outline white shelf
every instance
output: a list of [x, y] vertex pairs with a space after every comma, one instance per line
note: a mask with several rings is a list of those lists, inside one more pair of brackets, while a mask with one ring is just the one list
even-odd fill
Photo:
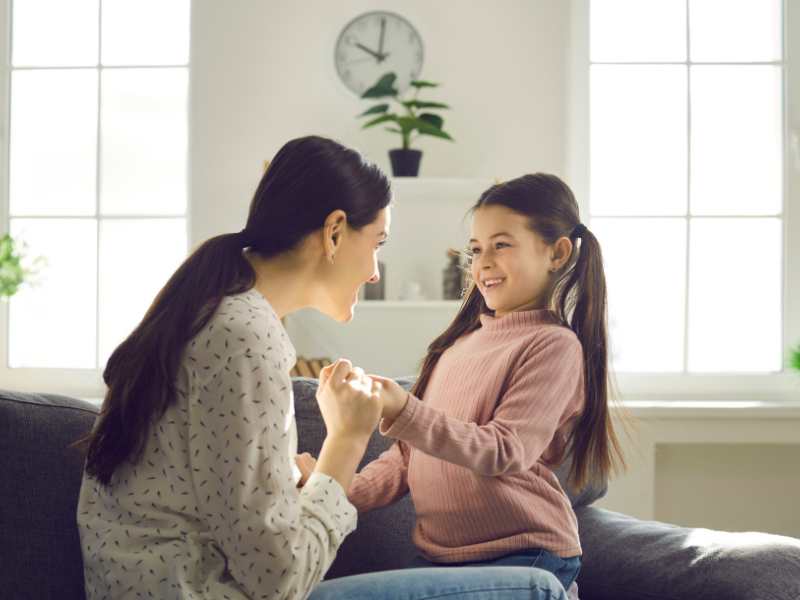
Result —
[[499, 180], [497, 178], [487, 177], [474, 177], [470, 178], [458, 177], [395, 177], [390, 178], [392, 183], [396, 182], [402, 184], [410, 183], [411, 184], [417, 183], [421, 185], [430, 185], [443, 184], [447, 185], [454, 184], [465, 184], [465, 185], [486, 183], [490, 185]]
[[461, 306], [461, 300], [427, 300], [413, 301], [391, 300], [359, 300], [358, 304], [356, 308], [356, 312], [361, 308], [373, 310], [374, 309], [452, 309]]

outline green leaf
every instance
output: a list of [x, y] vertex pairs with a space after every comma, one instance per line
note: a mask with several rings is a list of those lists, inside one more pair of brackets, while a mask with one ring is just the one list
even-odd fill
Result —
[[362, 113], [357, 116], [361, 117], [373, 114], [384, 113], [388, 110], [390, 104], [380, 104], [374, 106]]
[[420, 80], [412, 80], [410, 85], [418, 89], [426, 87], [437, 87], [440, 85], [437, 83]]
[[448, 134], [439, 128], [423, 120], [419, 120], [419, 124], [416, 129], [423, 135], [427, 135], [453, 141], [453, 138]]
[[368, 89], [362, 94], [361, 98], [370, 98], [397, 97], [398, 91], [394, 86], [396, 79], [396, 75], [393, 73], [387, 73], [381, 77], [375, 85]]
[[438, 115], [430, 113], [424, 113], [419, 115], [419, 119], [423, 120], [437, 128], [442, 130], [444, 119]]
[[425, 108], [446, 109], [450, 108], [447, 104], [436, 102], [432, 102], [416, 100], [411, 100], [402, 102], [403, 106], [407, 108], [412, 108], [421, 109]]
[[389, 132], [401, 134], [403, 133], [402, 130], [395, 128], [388, 127], [384, 129]]
[[387, 114], [376, 118], [366, 123], [361, 127], [364, 129], [377, 125], [381, 123], [392, 121], [397, 121], [398, 117], [393, 114]]

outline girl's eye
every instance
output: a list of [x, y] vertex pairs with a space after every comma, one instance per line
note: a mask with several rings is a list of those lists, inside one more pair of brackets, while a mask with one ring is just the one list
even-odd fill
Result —
[[478, 254], [480, 253], [480, 249], [478, 248], [473, 248], [468, 250], [468, 254], [469, 256], [473, 256]]
[[510, 247], [510, 244], [502, 242], [498, 242], [495, 247], [499, 249], [501, 247]]

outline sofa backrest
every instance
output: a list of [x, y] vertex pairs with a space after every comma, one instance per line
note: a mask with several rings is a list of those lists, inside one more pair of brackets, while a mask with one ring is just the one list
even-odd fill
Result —
[[83, 457], [79, 451], [68, 447], [92, 428], [97, 409], [89, 403], [57, 395], [24, 394], [0, 390], [0, 596], [17, 600], [84, 600], [83, 568], [76, 522], [76, 508], [82, 473]]
[[[76, 514], [83, 464], [83, 454], [68, 446], [91, 429], [98, 409], [90, 403], [58, 395], [25, 394], [0, 390], [0, 541], [0, 596], [18, 599], [84, 600], [81, 552], [76, 523]], [[346, 539], [328, 573], [327, 578], [405, 567], [417, 553], [410, 540], [415, 512], [409, 496], [394, 504], [359, 517], [358, 529]], [[318, 455], [326, 430], [315, 398], [317, 380], [295, 377], [293, 384], [300, 451]], [[390, 445], [392, 441], [375, 432], [360, 466], [373, 460]], [[605, 484], [585, 489], [580, 495], [570, 495], [575, 508], [587, 505], [605, 493]], [[566, 463], [557, 472], [562, 482], [570, 466]], [[402, 386], [410, 388], [414, 379], [398, 379]]]

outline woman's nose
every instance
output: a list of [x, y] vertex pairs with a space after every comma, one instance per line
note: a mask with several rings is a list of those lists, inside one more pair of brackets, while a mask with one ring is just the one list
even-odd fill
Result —
[[380, 279], [380, 274], [378, 269], [377, 266], [373, 274], [368, 281], [368, 283], [372, 284], [377, 283]]

